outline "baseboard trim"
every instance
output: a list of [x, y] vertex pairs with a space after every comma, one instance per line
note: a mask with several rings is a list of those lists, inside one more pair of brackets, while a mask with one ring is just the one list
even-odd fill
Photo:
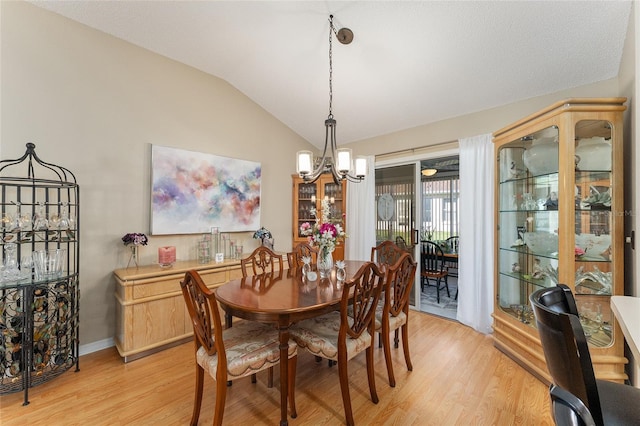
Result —
[[85, 355], [115, 346], [115, 342], [113, 338], [109, 338], [79, 346], [79, 355], [81, 356]]

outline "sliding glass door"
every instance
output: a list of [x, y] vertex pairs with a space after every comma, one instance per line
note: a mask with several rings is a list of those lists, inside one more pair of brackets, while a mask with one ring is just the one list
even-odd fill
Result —
[[[416, 188], [419, 181], [416, 170], [419, 170], [417, 162], [413, 163], [395, 166], [377, 168], [375, 174], [376, 220], [376, 244], [389, 239], [409, 251], [417, 259], [419, 254], [416, 248], [418, 243], [418, 229], [416, 224], [420, 223], [419, 212], [416, 206], [420, 205], [417, 199]], [[417, 298], [414, 291], [410, 297], [410, 304], [415, 307]]]

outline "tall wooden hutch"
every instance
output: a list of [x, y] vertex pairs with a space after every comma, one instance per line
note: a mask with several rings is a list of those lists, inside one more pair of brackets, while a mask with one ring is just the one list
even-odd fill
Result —
[[569, 285], [575, 295], [588, 342], [597, 378], [623, 382], [627, 377], [623, 369], [627, 361], [623, 355], [623, 336], [610, 308], [610, 296], [624, 294], [623, 173], [622, 130], [625, 98], [584, 99], [563, 100], [495, 132], [496, 207], [494, 341], [497, 347], [546, 383], [550, 380], [528, 297], [537, 289], [561, 283]]
[[[308, 238], [300, 233], [300, 225], [306, 222], [312, 223], [315, 219], [311, 212], [314, 207], [317, 211], [319, 216], [321, 215], [321, 200], [327, 197], [331, 204], [331, 219], [339, 220], [347, 233], [344, 215], [346, 212], [346, 196], [347, 186], [346, 182], [335, 183], [331, 173], [325, 173], [320, 176], [317, 181], [309, 184], [297, 175], [292, 175], [293, 200], [292, 241], [293, 246], [301, 242], [306, 242]], [[344, 240], [336, 248], [333, 254], [334, 260], [340, 260], [344, 259]]]

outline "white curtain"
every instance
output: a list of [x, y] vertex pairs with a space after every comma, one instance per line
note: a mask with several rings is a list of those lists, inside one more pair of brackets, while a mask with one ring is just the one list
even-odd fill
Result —
[[484, 334], [492, 333], [492, 317], [494, 297], [494, 218], [494, 150], [491, 133], [459, 140], [460, 150], [460, 196], [459, 200], [460, 222], [459, 230], [460, 240], [459, 254], [460, 262], [458, 285], [459, 290], [458, 299], [457, 320]]
[[351, 260], [370, 260], [371, 252], [371, 248], [375, 246], [376, 240], [375, 235], [376, 231], [375, 224], [374, 208], [375, 204], [375, 170], [374, 166], [375, 156], [367, 156], [367, 174], [364, 180], [358, 183], [349, 183], [347, 189], [346, 231], [348, 236], [345, 245], [345, 258]]

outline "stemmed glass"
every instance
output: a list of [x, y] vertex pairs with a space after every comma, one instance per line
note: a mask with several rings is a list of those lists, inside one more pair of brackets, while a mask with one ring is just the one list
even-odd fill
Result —
[[33, 229], [37, 231], [43, 230], [47, 230], [49, 226], [49, 223], [46, 217], [45, 206], [43, 202], [39, 202], [36, 212], [33, 219]]

